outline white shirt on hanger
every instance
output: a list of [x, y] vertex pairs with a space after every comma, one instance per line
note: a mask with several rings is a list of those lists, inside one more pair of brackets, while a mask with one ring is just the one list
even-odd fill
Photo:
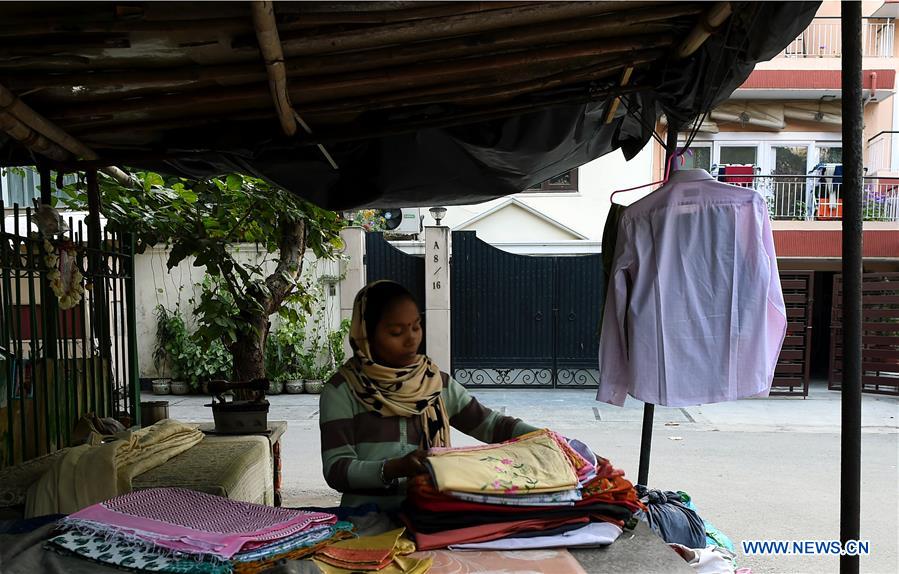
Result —
[[703, 170], [676, 171], [662, 188], [629, 206], [620, 219], [612, 273], [609, 281], [599, 348], [599, 401], [622, 406], [628, 394], [647, 403], [678, 407], [768, 395], [785, 334], [787, 322], [766, 202], [755, 190], [719, 183]]

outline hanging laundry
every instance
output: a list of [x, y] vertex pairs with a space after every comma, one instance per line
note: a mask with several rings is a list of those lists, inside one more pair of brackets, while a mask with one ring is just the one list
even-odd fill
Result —
[[703, 170], [676, 171], [665, 186], [628, 207], [620, 219], [613, 267], [606, 300], [600, 341], [598, 401], [622, 406], [627, 393], [647, 403], [680, 407], [767, 395], [786, 330], [786, 318], [767, 206], [756, 190], [719, 183]]

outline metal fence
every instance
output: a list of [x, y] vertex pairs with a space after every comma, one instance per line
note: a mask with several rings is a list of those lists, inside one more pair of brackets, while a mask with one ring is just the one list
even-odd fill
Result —
[[[841, 24], [839, 17], [820, 17], [814, 19], [808, 27], [779, 54], [783, 57], [796, 58], [839, 58], [842, 54]], [[894, 20], [890, 18], [865, 18], [862, 27], [862, 41], [863, 55], [867, 57], [893, 57]]]
[[69, 218], [69, 231], [52, 241], [74, 251], [75, 255], [70, 261], [83, 271], [87, 288], [80, 302], [70, 309], [62, 310], [50, 283], [52, 271], [44, 238], [31, 223], [31, 208], [21, 210], [17, 205], [9, 211], [0, 203], [4, 216], [0, 221], [0, 468], [55, 451], [71, 444], [74, 426], [83, 414], [93, 412], [102, 417], [115, 417], [126, 423], [135, 422], [139, 404], [137, 375], [134, 305], [133, 252], [130, 238], [105, 230], [98, 246], [88, 246], [85, 225]]
[[[730, 176], [734, 181], [727, 182], [733, 185], [756, 188], [767, 200], [770, 217], [775, 220], [814, 221], [837, 221], [842, 219], [843, 200], [841, 178], [815, 175], [803, 176], [777, 175], [757, 176]], [[865, 221], [899, 221], [899, 178], [888, 178], [864, 177], [863, 212]]]

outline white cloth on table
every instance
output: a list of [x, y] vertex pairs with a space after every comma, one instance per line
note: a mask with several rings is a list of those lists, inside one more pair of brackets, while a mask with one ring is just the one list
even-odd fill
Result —
[[454, 491], [449, 491], [448, 494], [460, 500], [479, 503], [515, 506], [573, 506], [576, 501], [582, 500], [582, 495], [580, 489], [571, 489], [552, 493], [522, 494], [511, 494], [507, 495], [497, 494], [483, 494]]
[[665, 186], [628, 207], [621, 217], [605, 305], [599, 349], [599, 387], [596, 400], [622, 406], [628, 394], [647, 403], [679, 407], [740, 399], [768, 394], [786, 331], [787, 321], [766, 201], [753, 189], [719, 183], [703, 170], [676, 171]]
[[622, 534], [622, 529], [615, 524], [603, 522], [595, 522], [580, 528], [559, 534], [547, 536], [538, 536], [522, 538], [516, 538], [512, 537], [483, 542], [449, 545], [449, 550], [521, 550], [566, 547], [579, 547], [602, 546], [611, 544]]

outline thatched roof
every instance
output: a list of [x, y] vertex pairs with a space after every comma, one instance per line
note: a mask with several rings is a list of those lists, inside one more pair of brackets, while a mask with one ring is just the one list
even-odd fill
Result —
[[660, 113], [686, 123], [726, 97], [746, 78], [756, 62], [774, 55], [803, 30], [815, 13], [817, 2], [631, 2], [274, 2], [204, 2], [0, 3], [0, 164], [30, 164], [43, 157], [65, 165], [118, 164], [199, 176], [231, 170], [256, 173], [328, 207], [468, 202], [513, 193], [620, 147], [633, 156], [648, 140]]

